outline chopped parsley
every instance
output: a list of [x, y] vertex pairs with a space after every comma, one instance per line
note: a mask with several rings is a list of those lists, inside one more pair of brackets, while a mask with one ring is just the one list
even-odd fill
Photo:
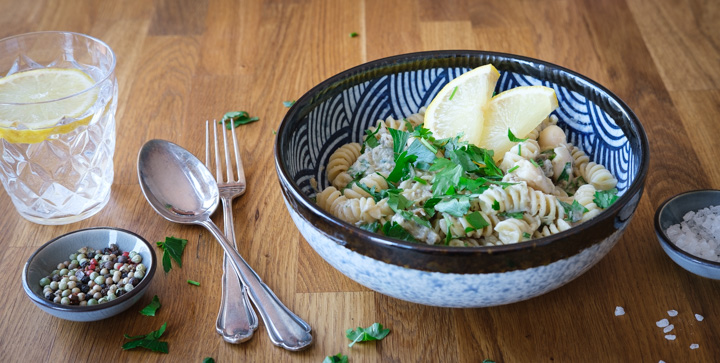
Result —
[[348, 35], [352, 38], [357, 37], [359, 36], [357, 32], [352, 32]]
[[448, 100], [452, 100], [454, 97], [454, 96], [458, 89], [458, 86], [455, 86]]
[[523, 212], [501, 212], [497, 214], [499, 215], [498, 216], [509, 218], [519, 219], [523, 219]]
[[529, 139], [526, 138], [522, 139], [521, 138], [517, 138], [512, 132], [511, 129], [508, 128], [508, 137], [511, 142], [523, 142]]
[[526, 232], [523, 233], [523, 238], [524, 238], [528, 239], [532, 237], [532, 235], [530, 233]]
[[618, 190], [615, 188], [608, 190], [600, 190], [596, 191], [593, 200], [598, 207], [605, 209], [612, 205], [618, 198]]
[[397, 213], [402, 210], [406, 209], [414, 204], [414, 202], [409, 200], [399, 193], [388, 193], [388, 205], [391, 209]]
[[182, 267], [182, 254], [187, 243], [187, 240], [173, 237], [166, 237], [164, 242], [160, 241], [156, 242], [157, 246], [164, 250], [163, 251], [162, 263], [165, 273], [168, 273], [172, 267], [171, 260], [175, 260], [175, 261], [179, 267]]
[[558, 200], [565, 212], [565, 216], [564, 220], [570, 222], [577, 222], [581, 220], [584, 213], [588, 212], [588, 209], [581, 205], [577, 200], [573, 200], [573, 203], [571, 204]]
[[395, 129], [391, 128], [387, 128], [392, 137], [393, 141], [393, 150], [396, 155], [401, 153], [405, 148], [408, 139], [410, 135], [408, 132]]
[[467, 233], [473, 230], [479, 230], [484, 228], [490, 225], [488, 221], [477, 211], [475, 211], [465, 216], [466, 221], [472, 226], [472, 228], [468, 227], [465, 231]]
[[569, 181], [569, 177], [568, 170], [572, 170], [572, 164], [569, 162], [567, 162], [564, 167], [563, 170], [558, 178], [558, 181]]
[[140, 312], [140, 314], [147, 316], [155, 316], [156, 311], [161, 307], [158, 296], [156, 295], [155, 295], [152, 300], [150, 304], [143, 308]]
[[[439, 197], [444, 195], [453, 194], [455, 189], [463, 175], [463, 170], [461, 165], [457, 165], [446, 159], [440, 159], [443, 163], [447, 162], [446, 167], [436, 174], [433, 178], [431, 189], [433, 193], [433, 197]], [[437, 160], [433, 166], [440, 164]], [[452, 167], [449, 165], [455, 165]]]
[[196, 286], [200, 286], [200, 283], [196, 281], [188, 279], [187, 282], [189, 284]]
[[339, 353], [333, 356], [326, 356], [322, 362], [323, 363], [348, 363], [348, 358], [347, 356], [342, 354], [343, 353]]
[[161, 352], [166, 354], [169, 353], [168, 343], [159, 341], [158, 340], [166, 330], [167, 322], [165, 322], [161, 327], [161, 328], [146, 335], [132, 336], [125, 334], [124, 337], [132, 341], [123, 344], [122, 349], [127, 350], [140, 347], [154, 351]]
[[375, 222], [367, 224], [363, 224], [359, 225], [359, 228], [369, 231], [374, 233], [377, 232], [380, 227], [380, 223], [377, 221], [375, 221]]
[[421, 178], [416, 176], [417, 177], [413, 177], [413, 180], [421, 184], [426, 185], [428, 184], [427, 181]]
[[383, 225], [382, 230], [384, 235], [390, 237], [399, 239], [411, 242], [417, 242], [408, 231], [404, 229], [401, 225], [396, 222], [392, 221], [388, 221]]
[[203, 363], [215, 363], [215, 362], [214, 358], [210, 357], [205, 357], [202, 362]]
[[248, 111], [231, 111], [233, 112], [228, 112], [223, 116], [222, 120], [217, 123], [222, 123], [222, 121], [232, 121], [225, 124], [226, 129], [236, 128], [238, 126], [254, 122], [260, 119], [257, 117], [250, 117]]
[[415, 155], [408, 155], [408, 151], [404, 151], [398, 155], [395, 161], [395, 166], [391, 172], [386, 179], [392, 183], [396, 183], [405, 177], [409, 177], [410, 168], [410, 164], [414, 162], [418, 157]]
[[433, 228], [432, 227], [428, 220], [423, 219], [411, 212], [406, 210], [403, 210], [398, 213], [406, 220], [411, 221], [412, 221], [419, 225], [429, 228]]
[[296, 102], [295, 100], [291, 100], [289, 101], [283, 101], [283, 105], [288, 108], [293, 106]]
[[469, 212], [470, 205], [469, 198], [465, 197], [459, 198], [454, 198], [447, 201], [443, 201], [438, 203], [434, 207], [436, 211], [446, 213], [456, 217], [462, 217]]
[[492, 209], [498, 211], [500, 210], [500, 205], [498, 200], [494, 200], [492, 205]]
[[507, 171], [507, 173], [510, 173], [518, 169], [519, 167], [519, 165], [516, 165], [514, 166]]
[[348, 329], [346, 332], [346, 337], [352, 341], [349, 345], [351, 348], [355, 343], [368, 341], [381, 340], [387, 336], [391, 330], [383, 328], [382, 324], [378, 323], [373, 323], [370, 327], [363, 329], [362, 327], [358, 327], [356, 330]]

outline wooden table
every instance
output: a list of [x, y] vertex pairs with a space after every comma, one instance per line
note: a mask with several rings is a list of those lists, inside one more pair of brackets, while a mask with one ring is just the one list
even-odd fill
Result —
[[[397, 361], [474, 362], [490, 359], [500, 362], [708, 362], [720, 360], [720, 282], [694, 276], [674, 264], [662, 251], [653, 232], [652, 220], [656, 207], [669, 196], [687, 190], [720, 187], [717, 153], [720, 143], [720, 2], [704, 1], [595, 0], [518, 1], [254, 0], [22, 1], [0, 0], [0, 37], [40, 30], [67, 30], [89, 34], [107, 42], [116, 51], [120, 90], [114, 182], [110, 204], [94, 217], [71, 225], [52, 227], [33, 224], [19, 217], [5, 192], [0, 193], [0, 290], [5, 298], [0, 306], [0, 350], [3, 361], [167, 361], [198, 362], [209, 355], [219, 362], [320, 361], [326, 356], [342, 352], [353, 362]], [[577, 71], [601, 83], [622, 98], [640, 117], [650, 140], [651, 164], [644, 194], [634, 219], [618, 244], [597, 266], [562, 288], [529, 301], [485, 309], [445, 309], [412, 304], [375, 293], [341, 275], [314, 253], [294, 226], [283, 203], [273, 163], [274, 132], [286, 112], [283, 101], [296, 99], [317, 83], [341, 71], [370, 60], [401, 53], [438, 49], [481, 49], [519, 54], [542, 59]], [[219, 304], [222, 250], [201, 227], [174, 225], [153, 212], [141, 194], [136, 174], [136, 155], [143, 142], [155, 138], [171, 140], [202, 156], [204, 122], [232, 110], [247, 110], [261, 121], [238, 128], [249, 191], [233, 204], [241, 253], [286, 304], [312, 325], [316, 343], [304, 352], [289, 352], [271, 345], [262, 323], [252, 340], [240, 345], [226, 344], [213, 329]], [[166, 274], [159, 270], [148, 292], [136, 306], [116, 317], [93, 323], [74, 323], [51, 317], [32, 305], [21, 289], [20, 270], [30, 254], [47, 240], [70, 231], [91, 226], [113, 226], [133, 230], [153, 242], [175, 235], [189, 240], [182, 266]], [[170, 343], [169, 355], [142, 350], [122, 351], [123, 334], [145, 334], [165, 323], [169, 323], [163, 339]], [[368, 326], [378, 321], [393, 331], [382, 341], [348, 346], [345, 329]], [[670, 342], [656, 325], [673, 308], [680, 314], [671, 319], [677, 339]], [[156, 317], [141, 316], [138, 312], [157, 294], [163, 305]], [[627, 314], [615, 317], [615, 306], [623, 306]], [[201, 281], [200, 288], [186, 284], [186, 279]], [[693, 313], [705, 315], [705, 321], [697, 322]]]

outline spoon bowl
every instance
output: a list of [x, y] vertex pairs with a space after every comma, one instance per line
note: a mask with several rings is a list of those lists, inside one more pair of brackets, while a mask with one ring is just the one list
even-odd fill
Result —
[[[176, 144], [162, 140], [150, 140], [142, 148], [138, 157], [138, 173], [140, 184], [144, 194], [155, 211], [169, 221], [186, 224], [198, 224], [198, 220], [207, 219], [215, 212], [219, 204], [219, 190], [214, 178], [211, 173], [195, 156]], [[182, 164], [186, 167], [176, 167]]]
[[149, 140], [140, 150], [138, 157], [138, 177], [142, 192], [154, 210], [168, 221], [185, 224], [197, 224], [206, 228], [219, 242], [228, 256], [239, 278], [248, 289], [250, 298], [264, 322], [268, 333], [273, 344], [292, 351], [302, 350], [312, 343], [311, 327], [286, 307], [231, 245], [227, 238], [209, 218], [219, 205], [219, 188], [211, 173], [203, 163], [187, 150], [173, 143], [163, 140]]

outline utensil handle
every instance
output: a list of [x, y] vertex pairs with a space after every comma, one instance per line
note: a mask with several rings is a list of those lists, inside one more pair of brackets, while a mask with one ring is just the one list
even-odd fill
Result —
[[214, 223], [208, 219], [197, 223], [207, 228], [221, 244], [241, 280], [248, 288], [250, 297], [264, 322], [268, 333], [273, 344], [292, 351], [302, 350], [310, 345], [313, 340], [310, 325], [290, 311], [277, 297], [273, 292], [260, 278], [255, 272], [231, 245]]
[[[251, 306], [248, 298], [247, 289], [243, 286], [231, 264], [227, 254], [223, 254], [223, 263], [222, 292], [221, 303], [216, 322], [216, 331], [223, 336], [224, 341], [235, 344], [246, 341], [251, 338], [258, 325], [258, 321], [257, 316]], [[237, 246], [234, 230], [232, 207], [231, 200], [223, 198], [222, 200], [224, 221], [224, 233], [235, 250]]]

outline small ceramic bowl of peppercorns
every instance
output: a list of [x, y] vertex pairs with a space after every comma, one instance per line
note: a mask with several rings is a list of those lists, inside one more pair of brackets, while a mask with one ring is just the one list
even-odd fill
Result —
[[130, 231], [108, 227], [100, 227], [77, 230], [57, 237], [43, 245], [27, 260], [22, 273], [22, 282], [24, 290], [31, 300], [42, 310], [61, 319], [84, 322], [101, 320], [123, 312], [138, 301], [145, 293], [154, 275], [156, 268], [156, 256], [151, 244], [142, 237]]

